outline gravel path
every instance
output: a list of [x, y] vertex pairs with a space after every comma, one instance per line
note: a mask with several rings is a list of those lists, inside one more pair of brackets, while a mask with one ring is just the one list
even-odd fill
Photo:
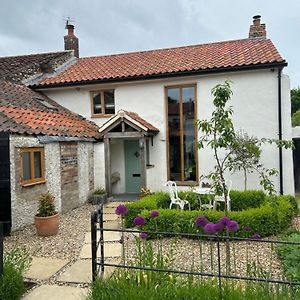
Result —
[[300, 231], [300, 215], [299, 215], [294, 218], [292, 223], [292, 227], [297, 230]]
[[17, 243], [26, 247], [26, 248], [32, 256], [48, 257], [72, 260], [78, 257], [81, 248], [84, 241], [85, 233], [88, 230], [90, 222], [90, 213], [96, 209], [97, 205], [85, 204], [85, 205], [64, 214], [60, 215], [60, 227], [58, 235], [47, 237], [41, 237], [37, 236], [35, 226], [33, 225], [27, 226], [21, 230], [13, 232], [10, 237], [6, 237], [4, 243], [4, 247], [7, 251]]
[[[24, 245], [32, 256], [37, 256], [67, 259], [72, 262], [77, 259], [84, 241], [85, 233], [89, 229], [90, 219], [90, 213], [96, 209], [96, 205], [86, 204], [81, 207], [61, 215], [59, 235], [50, 237], [37, 237], [34, 225], [28, 226], [19, 231], [13, 232], [10, 237], [6, 237], [4, 243], [6, 251], [17, 243]], [[171, 238], [165, 238], [158, 241], [153, 241], [153, 248], [157, 249], [158, 245], [162, 245], [162, 250], [164, 254], [170, 253], [171, 246], [174, 245], [174, 261], [172, 267], [188, 271], [192, 269], [210, 272], [217, 272], [217, 248], [214, 243], [204, 242], [183, 238], [179, 239]], [[271, 273], [273, 278], [280, 278], [282, 273], [280, 262], [276, 254], [275, 249], [272, 249], [269, 243], [241, 242], [234, 242], [231, 247], [231, 273], [237, 275], [246, 275], [247, 263], [251, 262], [262, 267], [267, 272]], [[128, 234], [126, 237], [126, 254], [129, 261], [133, 261], [136, 256], [136, 248], [134, 234]], [[222, 272], [225, 272], [225, 244], [221, 243], [220, 251]], [[300, 230], [300, 215], [293, 220], [293, 227]], [[257, 276], [258, 270], [252, 269], [253, 275]]]
[[[190, 270], [212, 273], [218, 273], [218, 258], [217, 246], [215, 242], [200, 241], [183, 238], [178, 239], [172, 238], [162, 238], [164, 239], [151, 241], [154, 250], [157, 254], [157, 250], [160, 246], [165, 257], [173, 251], [173, 261], [168, 268], [184, 271], [192, 271]], [[261, 277], [265, 276], [280, 279], [282, 275], [281, 263], [276, 254], [275, 247], [272, 248], [270, 243], [244, 242], [231, 242], [230, 246], [231, 268], [230, 275]], [[126, 252], [128, 263], [135, 261], [137, 255], [135, 238], [131, 235], [127, 235]], [[226, 272], [226, 248], [225, 243], [220, 243], [221, 270], [224, 275]], [[248, 273], [247, 271], [248, 264]]]

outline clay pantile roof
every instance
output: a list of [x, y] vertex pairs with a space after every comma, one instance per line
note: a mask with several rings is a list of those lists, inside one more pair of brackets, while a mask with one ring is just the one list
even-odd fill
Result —
[[119, 110], [116, 115], [112, 116], [109, 120], [102, 125], [99, 130], [102, 134], [110, 130], [112, 130], [108, 128], [114, 128], [114, 124], [119, 125], [118, 120], [121, 119], [126, 119], [131, 122], [133, 123], [144, 131], [147, 132], [153, 133], [155, 134], [159, 132], [159, 129], [154, 126], [141, 117], [136, 113], [123, 110]]
[[62, 51], [60, 52], [54, 52], [37, 54], [27, 55], [14, 56], [0, 57], [0, 79], [7, 80], [15, 82], [19, 82], [32, 76], [38, 74], [43, 74], [46, 70], [50, 71], [56, 68], [67, 61], [73, 57], [72, 51]]
[[79, 58], [77, 62], [56, 76], [41, 81], [36, 85], [39, 87], [61, 86], [81, 83], [81, 84], [97, 82], [108, 80], [136, 79], [160, 75], [169, 76], [186, 72], [208, 71], [220, 69], [225, 70], [236, 67], [246, 66], [251, 67], [267, 64], [286, 63], [273, 44], [271, 40], [267, 39], [242, 39], [237, 40], [181, 47], [139, 52], [93, 57]]
[[140, 117], [137, 113], [130, 111], [125, 111], [126, 114], [134, 120], [138, 122], [140, 124], [146, 127], [148, 130], [156, 132], [159, 132], [159, 129], [154, 126], [148, 122], [144, 119]]
[[141, 117], [136, 113], [135, 112], [131, 112], [125, 111], [126, 114], [134, 120], [138, 122], [140, 124], [147, 128], [149, 131], [158, 132], [159, 132], [159, 129], [154, 126]]
[[6, 81], [0, 81], [0, 131], [7, 131], [12, 133], [40, 135], [59, 136], [94, 138], [99, 138], [99, 129], [97, 125], [72, 112], [61, 106], [46, 96], [40, 93], [34, 91], [22, 84], [17, 84]]

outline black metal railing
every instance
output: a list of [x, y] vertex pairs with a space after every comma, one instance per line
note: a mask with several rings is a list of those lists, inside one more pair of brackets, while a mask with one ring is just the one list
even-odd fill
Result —
[[[210, 278], [217, 278], [220, 289], [222, 288], [222, 279], [230, 279], [248, 281], [264, 282], [272, 284], [277, 284], [293, 286], [300, 286], [300, 282], [297, 282], [286, 279], [282, 274], [281, 278], [250, 276], [247, 274], [232, 274], [224, 271], [224, 260], [225, 255], [220, 255], [225, 253], [225, 245], [229, 244], [231, 248], [231, 256], [234, 251], [235, 244], [240, 243], [245, 246], [250, 247], [250, 252], [254, 255], [258, 255], [258, 249], [254, 248], [269, 244], [271, 251], [270, 257], [264, 257], [265, 260], [269, 258], [272, 264], [275, 257], [278, 259], [275, 248], [281, 245], [289, 245], [300, 248], [300, 242], [293, 242], [277, 240], [265, 239], [244, 238], [228, 236], [208, 235], [193, 233], [167, 232], [159, 231], [152, 231], [125, 229], [112, 229], [104, 228], [103, 213], [103, 205], [100, 209], [92, 213], [91, 222], [92, 234], [92, 267], [93, 281], [99, 276], [104, 276], [105, 267], [111, 267], [136, 270], [152, 271], [157, 272], [174, 273], [184, 275], [200, 276]], [[169, 269], [153, 268], [143, 266], [135, 265], [131, 263], [125, 263], [125, 259], [122, 260], [122, 264], [107, 262], [104, 255], [104, 232], [117, 232], [130, 234], [135, 234], [146, 233], [149, 235], [163, 237], [179, 237], [192, 239], [200, 243], [208, 243], [210, 247], [213, 247], [214, 252], [213, 256], [215, 264], [210, 271], [205, 270], [195, 271], [173, 268]], [[119, 241], [126, 244], [126, 239], [122, 238]], [[96, 257], [100, 246], [100, 256]], [[99, 232], [99, 238], [97, 241], [97, 232]]]

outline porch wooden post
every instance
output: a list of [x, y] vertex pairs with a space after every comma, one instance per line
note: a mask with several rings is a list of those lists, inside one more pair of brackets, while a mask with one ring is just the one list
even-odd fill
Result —
[[110, 149], [110, 142], [109, 138], [105, 137], [104, 139], [104, 143], [105, 161], [105, 176], [106, 190], [109, 197], [112, 196], [111, 176], [111, 168]]
[[146, 141], [145, 137], [139, 139], [140, 155], [141, 173], [141, 188], [146, 188]]

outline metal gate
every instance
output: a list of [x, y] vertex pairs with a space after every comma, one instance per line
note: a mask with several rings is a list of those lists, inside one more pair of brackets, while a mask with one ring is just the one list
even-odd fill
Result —
[[11, 204], [10, 181], [10, 166], [9, 143], [9, 133], [4, 133], [0, 132], [0, 196], [1, 194], [0, 201], [0, 222], [3, 223], [3, 227], [4, 235], [9, 235], [11, 228]]

